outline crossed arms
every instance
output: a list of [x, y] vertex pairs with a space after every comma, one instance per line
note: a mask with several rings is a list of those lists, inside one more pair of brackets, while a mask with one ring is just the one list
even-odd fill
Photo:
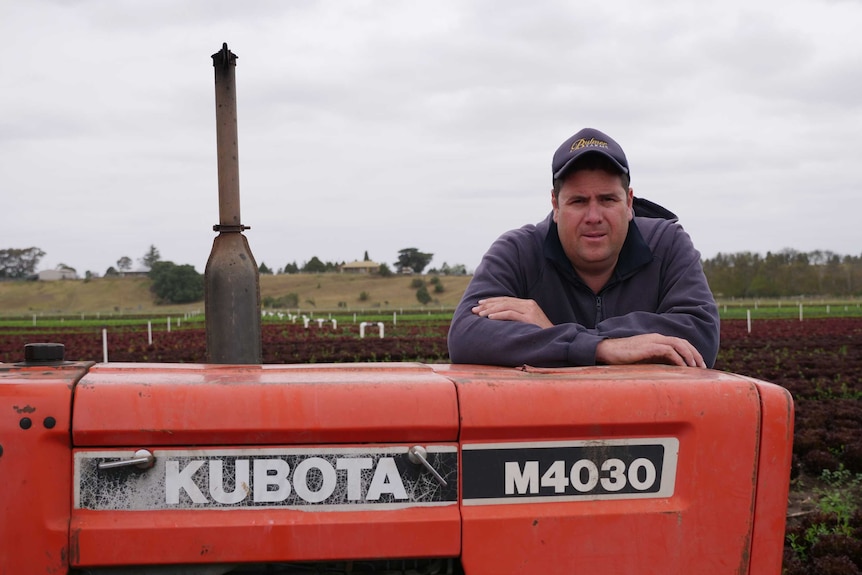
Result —
[[[663, 335], [658, 333], [646, 333], [632, 336], [603, 339], [596, 344], [595, 362], [609, 365], [618, 364], [655, 363], [706, 368], [703, 357], [696, 347], [684, 338]], [[512, 321], [535, 325], [542, 329], [554, 326], [534, 300], [502, 296], [481, 299], [470, 311], [478, 316], [496, 321]]]
[[483, 259], [454, 314], [448, 337], [450, 357], [453, 362], [511, 366], [528, 365], [540, 367], [579, 366], [601, 364], [659, 363], [684, 366], [712, 367], [717, 356], [719, 340], [718, 311], [702, 270], [700, 256], [681, 227], [665, 222], [643, 222], [644, 239], [652, 253], [644, 265], [614, 280], [598, 294], [578, 284], [572, 273], [567, 275], [546, 256], [543, 241], [548, 232], [540, 226], [528, 226], [505, 234], [493, 244]]

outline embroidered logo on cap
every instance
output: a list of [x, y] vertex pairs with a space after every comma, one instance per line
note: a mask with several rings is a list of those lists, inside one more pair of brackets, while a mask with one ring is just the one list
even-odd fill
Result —
[[569, 151], [574, 151], [582, 148], [593, 147], [608, 148], [609, 146], [607, 142], [593, 138], [587, 139], [581, 138], [573, 143]]

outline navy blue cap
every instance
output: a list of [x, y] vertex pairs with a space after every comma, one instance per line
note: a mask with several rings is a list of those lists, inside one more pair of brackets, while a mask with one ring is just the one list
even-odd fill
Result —
[[621, 173], [629, 174], [628, 162], [622, 149], [616, 141], [600, 131], [590, 128], [586, 128], [581, 130], [567, 140], [558, 148], [553, 157], [552, 166], [553, 179], [557, 180], [571, 167], [576, 160], [588, 153], [599, 153], [609, 158], [619, 169]]

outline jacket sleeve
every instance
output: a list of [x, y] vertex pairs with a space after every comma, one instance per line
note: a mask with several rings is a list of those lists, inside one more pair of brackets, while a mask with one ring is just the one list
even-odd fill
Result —
[[719, 350], [720, 323], [718, 309], [702, 268], [700, 253], [695, 249], [689, 236], [679, 224], [669, 222], [655, 227], [651, 232], [662, 236], [645, 238], [653, 250], [654, 258], [659, 259], [660, 271], [658, 298], [655, 312], [633, 312], [602, 320], [596, 327], [596, 333], [602, 338], [618, 338], [647, 333], [656, 333], [685, 339], [698, 349], [708, 367], [713, 367]]
[[510, 366], [527, 365], [549, 367], [580, 365], [591, 365], [595, 363], [595, 349], [602, 337], [576, 323], [561, 324], [545, 329], [521, 322], [493, 320], [476, 315], [470, 310], [483, 298], [502, 296], [528, 298], [530, 281], [541, 281], [540, 265], [543, 255], [531, 225], [502, 235], [490, 248], [477, 268], [454, 314], [448, 336], [448, 347], [452, 363], [465, 363]]

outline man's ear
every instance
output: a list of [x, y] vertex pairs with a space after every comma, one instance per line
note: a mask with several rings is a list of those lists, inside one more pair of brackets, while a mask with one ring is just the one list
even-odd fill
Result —
[[632, 221], [634, 216], [633, 199], [633, 188], [629, 187], [627, 194], [628, 216], [628, 221]]
[[553, 189], [551, 191], [551, 197], [553, 213], [553, 221], [557, 223], [557, 216], [559, 208], [558, 203], [558, 197], [555, 193]]

